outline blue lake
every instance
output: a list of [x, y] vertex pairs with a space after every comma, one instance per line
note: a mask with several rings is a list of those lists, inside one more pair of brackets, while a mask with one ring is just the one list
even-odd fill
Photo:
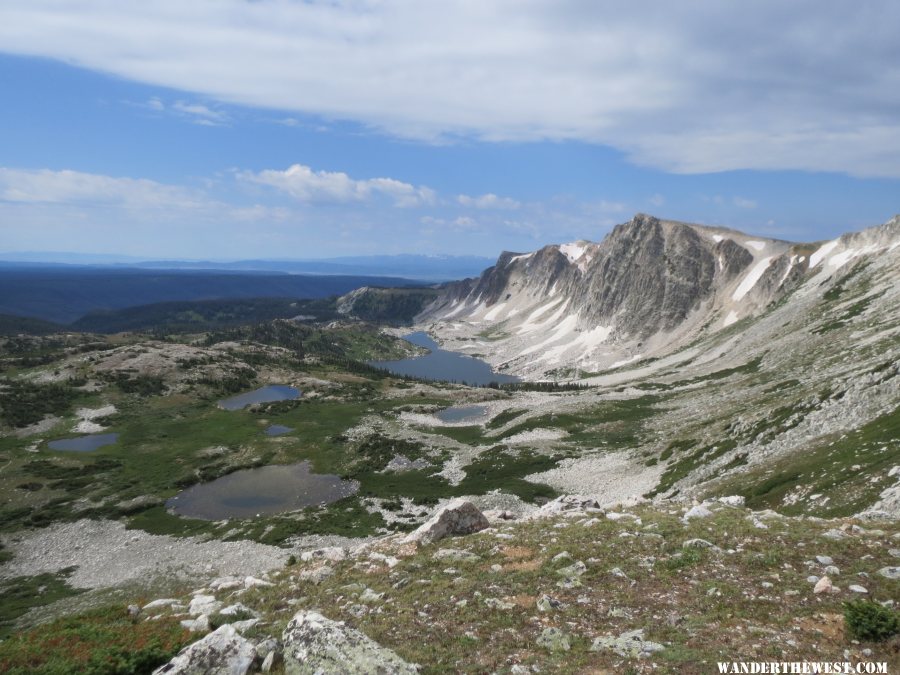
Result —
[[482, 420], [487, 414], [487, 407], [480, 405], [472, 405], [468, 406], [457, 406], [446, 408], [434, 414], [441, 421], [448, 422], [477, 422]]
[[486, 385], [494, 382], [500, 384], [519, 382], [517, 377], [494, 372], [489, 364], [476, 358], [455, 352], [441, 349], [437, 343], [424, 332], [414, 332], [402, 338], [415, 345], [429, 349], [429, 354], [417, 357], [392, 361], [375, 361], [369, 362], [372, 366], [384, 369], [394, 374], [412, 376], [426, 379], [453, 382], [463, 382], [473, 385]]
[[207, 520], [217, 520], [233, 518], [250, 518], [260, 514], [274, 514], [297, 510], [309, 506], [324, 505], [354, 494], [359, 488], [358, 482], [343, 480], [337, 475], [311, 473], [309, 461], [290, 465], [274, 465], [237, 471], [210, 482], [194, 485], [166, 501], [166, 507], [181, 516]]
[[47, 444], [50, 449], [62, 451], [85, 452], [92, 451], [104, 446], [117, 442], [119, 435], [118, 433], [109, 433], [105, 434], [95, 434], [51, 441]]
[[218, 402], [219, 407], [230, 411], [242, 409], [250, 405], [258, 403], [266, 403], [287, 400], [294, 400], [300, 397], [301, 392], [294, 387], [282, 385], [269, 385], [261, 388], [225, 399]]
[[293, 428], [287, 426], [275, 424], [271, 425], [265, 429], [264, 433], [269, 436], [277, 436], [285, 434], [293, 431]]

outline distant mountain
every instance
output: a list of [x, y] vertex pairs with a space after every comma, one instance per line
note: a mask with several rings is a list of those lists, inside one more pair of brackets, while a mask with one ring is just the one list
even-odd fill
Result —
[[163, 302], [247, 298], [279, 298], [312, 299], [344, 294], [364, 286], [408, 287], [422, 284], [406, 278], [381, 276], [313, 275], [204, 270], [156, 270], [75, 266], [8, 266], [0, 269], [0, 313], [24, 317], [30, 317], [61, 323], [69, 323], [89, 313]]
[[447, 281], [476, 275], [492, 264], [493, 259], [476, 256], [434, 256], [410, 254], [339, 257], [326, 259], [297, 260], [285, 259], [255, 259], [232, 261], [176, 260], [146, 260], [123, 256], [55, 253], [26, 252], [22, 253], [0, 253], [0, 268], [29, 266], [37, 264], [51, 266], [83, 265], [139, 269], [248, 271], [327, 275], [358, 275], [404, 277], [435, 281]]
[[417, 318], [422, 321], [452, 324], [451, 330], [440, 328], [442, 336], [459, 334], [460, 339], [491, 335], [491, 362], [515, 374], [538, 377], [561, 368], [598, 372], [642, 359], [659, 358], [746, 319], [755, 318], [802, 286], [824, 285], [837, 271], [876, 261], [895, 275], [900, 267], [900, 215], [882, 225], [826, 242], [798, 244], [745, 234], [732, 230], [659, 219], [639, 213], [631, 221], [617, 226], [601, 243], [584, 241], [548, 246], [528, 254], [505, 253], [479, 277], [447, 284], [436, 300]]

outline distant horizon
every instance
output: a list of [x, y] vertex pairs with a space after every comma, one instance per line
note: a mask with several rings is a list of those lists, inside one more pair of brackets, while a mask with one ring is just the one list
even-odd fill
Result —
[[[548, 246], [569, 243], [576, 240], [565, 241], [560, 240], [536, 243], [535, 247], [526, 250], [514, 251], [505, 248], [493, 255], [472, 253], [419, 253], [409, 252], [373, 253], [316, 257], [275, 257], [263, 256], [241, 257], [205, 257], [182, 256], [178, 254], [145, 256], [116, 253], [77, 251], [41, 251], [37, 250], [9, 251], [0, 251], [0, 262], [42, 262], [63, 264], [70, 262], [64, 258], [78, 258], [95, 259], [99, 262], [83, 264], [137, 264], [143, 262], [163, 263], [168, 262], [189, 264], [193, 263], [226, 264], [260, 262], [285, 263], [306, 263], [362, 260], [376, 258], [401, 258], [405, 257], [453, 260], [477, 259], [495, 261], [503, 252], [526, 253]], [[864, 226], [839, 232], [831, 237], [813, 240], [784, 240], [792, 243], [803, 244], [814, 243], [883, 224], [899, 214], [898, 213]], [[731, 230], [747, 236], [774, 239], [781, 238], [737, 229], [726, 224], [707, 224], [688, 221], [679, 221], [698, 226]], [[605, 238], [608, 232], [596, 239], [582, 238], [578, 240], [600, 242]], [[674, 220], [660, 217], [659, 220]]]

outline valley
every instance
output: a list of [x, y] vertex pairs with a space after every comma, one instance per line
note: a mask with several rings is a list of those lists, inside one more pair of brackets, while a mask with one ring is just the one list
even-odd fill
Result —
[[[900, 500], [900, 219], [830, 242], [794, 244], [638, 215], [600, 243], [577, 242], [525, 254], [505, 254], [479, 278], [416, 289], [365, 288], [327, 299], [277, 300], [245, 300], [231, 313], [225, 300], [151, 304], [78, 320], [83, 329], [0, 337], [0, 490], [7, 498], [1, 511], [0, 630], [6, 636], [58, 616], [132, 598], [180, 597], [218, 577], [255, 577], [329, 546], [343, 550], [335, 578], [345, 585], [370, 583], [346, 552], [360, 546], [403, 561], [395, 573], [377, 566], [378, 592], [406, 598], [388, 611], [405, 632], [417, 622], [403, 607], [435, 605], [438, 595], [452, 597], [468, 623], [482, 621], [473, 593], [492, 586], [489, 569], [469, 558], [433, 564], [397, 542], [454, 499], [466, 499], [485, 514], [511, 553], [493, 551], [490, 534], [477, 536], [471, 554], [513, 572], [491, 596], [530, 610], [543, 572], [556, 581], [557, 553], [586, 559], [599, 584], [615, 561], [626, 577], [657, 585], [674, 576], [680, 600], [666, 610], [684, 614], [698, 589], [682, 585], [681, 566], [732, 578], [727, 584], [697, 573], [704, 599], [704, 615], [726, 619], [717, 597], [740, 598], [747, 578], [783, 574], [801, 595], [805, 554], [787, 548], [806, 541], [819, 553], [821, 531], [862, 528], [830, 553], [874, 579], [878, 569], [892, 564]], [[614, 622], [625, 630], [633, 613], [649, 612], [625, 586], [600, 602], [581, 602], [574, 586], [563, 590], [583, 634], [601, 611], [621, 609]], [[657, 640], [681, 641], [669, 666], [711, 658], [722, 646], [709, 634], [696, 643], [679, 622], [669, 626], [661, 616], [645, 624]], [[266, 581], [321, 609], [328, 593], [347, 593], [333, 581], [305, 581], [287, 567]], [[523, 649], [498, 635], [511, 626], [528, 635], [527, 620], [512, 612], [508, 620], [490, 616], [490, 657], [465, 669], [501, 668], [499, 654]], [[340, 612], [367, 634], [402, 649], [402, 640], [351, 601]], [[577, 515], [547, 525], [540, 514], [562, 496], [576, 494], [593, 501]], [[681, 511], [738, 497], [741, 509], [715, 507], [714, 525], [679, 524]], [[730, 563], [709, 552], [679, 557], [682, 538], [717, 538], [719, 549], [739, 551]], [[474, 639], [457, 625], [440, 658], [460, 661]], [[180, 509], [178, 500], [217, 485], [215, 508]], [[566, 662], [571, 670], [611, 661], [577, 639], [579, 656]], [[251, 592], [274, 626], [285, 619], [265, 586]], [[899, 599], [897, 580], [880, 580], [866, 592], [880, 600]], [[402, 572], [433, 580], [421, 595], [397, 587]], [[768, 547], [753, 519], [777, 518], [778, 543]], [[453, 586], [440, 570], [472, 563], [479, 571]], [[553, 651], [528, 648], [522, 662], [562, 665]], [[823, 608], [815, 597], [796, 611], [807, 617], [839, 607], [839, 597]], [[292, 498], [310, 479], [326, 486], [304, 502]], [[67, 449], [53, 443], [92, 436], [105, 444]], [[233, 398], [274, 386], [278, 395], [227, 404]], [[18, 588], [34, 586], [49, 590], [12, 602]], [[620, 536], [625, 553], [594, 547]], [[390, 364], [401, 361], [423, 368], [398, 372]], [[422, 661], [430, 656], [409, 646], [407, 658]], [[878, 562], [849, 563], [864, 551]], [[434, 370], [427, 359], [451, 352]], [[626, 527], [635, 517], [654, 527]], [[249, 488], [227, 488], [247, 477]], [[632, 513], [621, 525], [611, 514]]]

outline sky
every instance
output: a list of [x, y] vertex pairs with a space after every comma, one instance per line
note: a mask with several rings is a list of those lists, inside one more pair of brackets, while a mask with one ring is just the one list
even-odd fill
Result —
[[408, 253], [490, 256], [579, 239], [597, 240], [638, 212], [796, 241], [822, 240], [886, 221], [900, 210], [900, 3], [890, 1], [758, 0], [752, 3], [570, 0], [176, 0], [32, 0], [0, 3], [0, 252], [48, 251], [191, 259], [299, 258]]

